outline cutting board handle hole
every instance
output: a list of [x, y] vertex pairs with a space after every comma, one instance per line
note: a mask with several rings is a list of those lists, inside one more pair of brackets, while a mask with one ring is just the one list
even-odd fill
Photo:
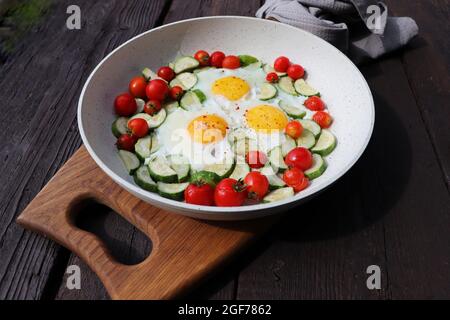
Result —
[[152, 248], [152, 242], [147, 236], [117, 213], [109, 207], [99, 203], [93, 199], [83, 199], [73, 206], [71, 212], [71, 219], [76, 227], [83, 230], [94, 234], [101, 239], [108, 249], [113, 258], [118, 262], [125, 265], [136, 265], [143, 261], [151, 254]]

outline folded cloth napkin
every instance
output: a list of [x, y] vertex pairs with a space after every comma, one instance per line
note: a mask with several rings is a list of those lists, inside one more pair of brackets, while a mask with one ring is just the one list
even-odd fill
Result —
[[372, 0], [266, 0], [265, 4], [257, 11], [256, 16], [260, 18], [270, 18], [308, 31], [331, 43], [350, 57], [356, 63], [360, 63], [371, 58], [377, 58], [384, 54], [397, 49], [407, 44], [418, 32], [418, 26], [412, 18], [406, 17], [388, 17], [388, 7], [382, 1]]

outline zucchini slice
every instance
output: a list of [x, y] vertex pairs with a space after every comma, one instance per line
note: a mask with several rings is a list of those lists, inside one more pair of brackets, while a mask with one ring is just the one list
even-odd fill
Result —
[[152, 129], [159, 127], [165, 120], [167, 115], [167, 113], [165, 109], [161, 109], [158, 113], [152, 116], [146, 113], [139, 113], [130, 118], [130, 120], [137, 118], [141, 118], [147, 121], [148, 126], [151, 130]]
[[260, 88], [260, 92], [257, 97], [259, 99], [265, 101], [265, 100], [269, 100], [273, 98], [277, 95], [277, 91], [276, 87], [268, 83], [264, 83]]
[[184, 192], [187, 187], [188, 187], [189, 183], [170, 183], [158, 182], [157, 185], [158, 193], [162, 196], [169, 199], [182, 201], [184, 198]]
[[191, 91], [196, 94], [202, 104], [207, 98], [203, 91], [202, 91], [198, 89], [195, 89]]
[[283, 77], [287, 75], [287, 73], [285, 72], [276, 72], [274, 68], [270, 65], [268, 64], [264, 64], [263, 66], [263, 70], [267, 73], [275, 72], [279, 77]]
[[167, 157], [168, 162], [170, 166], [177, 174], [178, 178], [178, 182], [184, 182], [188, 180], [190, 171], [190, 165], [189, 160], [185, 157], [181, 155], [171, 155]]
[[148, 166], [143, 165], [138, 168], [134, 174], [134, 180], [136, 184], [145, 190], [155, 192], [157, 191], [157, 184], [152, 179], [149, 172]]
[[325, 171], [327, 167], [326, 163], [322, 157], [318, 154], [313, 153], [313, 163], [312, 167], [304, 172], [305, 176], [309, 179], [312, 180], [317, 178], [322, 175]]
[[128, 132], [128, 128], [127, 124], [129, 120], [128, 118], [124, 117], [118, 117], [113, 123], [111, 128], [113, 133], [115, 137], [119, 138], [122, 134], [126, 134]]
[[159, 150], [160, 148], [159, 140], [158, 139], [155, 133], [152, 133], [151, 136], [151, 148], [150, 153], [152, 154]]
[[317, 137], [320, 135], [321, 131], [321, 127], [314, 121], [313, 120], [299, 119], [300, 123], [302, 124], [303, 128], [308, 130], [313, 133], [314, 136]]
[[135, 99], [137, 106], [136, 114], [138, 113], [142, 113], [144, 109], [145, 103], [146, 102], [142, 99], [138, 98]]
[[236, 140], [232, 148], [235, 154], [239, 156], [245, 156], [249, 151], [253, 151], [257, 150], [257, 141], [253, 139], [247, 137], [245, 138]]
[[282, 110], [290, 117], [296, 119], [302, 119], [306, 114], [306, 110], [303, 109], [299, 107], [295, 106], [289, 104], [283, 100], [280, 100], [279, 105]]
[[305, 148], [310, 149], [315, 145], [316, 141], [314, 134], [310, 131], [308, 129], [304, 128], [302, 134], [298, 139], [297, 137], [297, 146], [299, 147], [303, 147]]
[[138, 158], [134, 153], [124, 150], [119, 150], [119, 156], [121, 159], [126, 169], [131, 176], [137, 168], [138, 169], [140, 165], [140, 162]]
[[291, 95], [297, 96], [297, 93], [295, 89], [293, 84], [293, 80], [289, 77], [281, 77], [278, 83], [279, 88], [283, 91]]
[[233, 161], [234, 162], [230, 162], [218, 164], [213, 164], [205, 165], [204, 170], [205, 171], [213, 172], [217, 174], [220, 178], [221, 180], [230, 176], [233, 171], [235, 166], [235, 162]]
[[139, 139], [134, 146], [136, 155], [137, 155], [140, 160], [143, 161], [151, 155], [152, 135], [147, 136]]
[[294, 87], [298, 94], [308, 97], [311, 96], [320, 96], [320, 94], [317, 90], [312, 87], [303, 79], [299, 79], [295, 81], [294, 86]]
[[268, 203], [279, 201], [294, 196], [294, 191], [292, 187], [284, 187], [286, 188], [281, 188], [271, 192], [265, 197], [264, 196], [263, 202]]
[[[175, 80], [175, 84], [176, 84], [180, 85], [183, 89], [184, 90], [189, 90], [194, 87], [197, 83], [198, 82], [198, 78], [195, 74], [188, 72], [184, 72], [176, 76]], [[174, 81], [171, 81], [170, 85], [173, 86], [172, 83]]]
[[244, 179], [246, 175], [250, 172], [250, 168], [247, 163], [243, 162], [243, 163], [236, 164], [236, 165], [231, 175], [229, 177], [237, 180]]
[[240, 60], [241, 67], [245, 67], [255, 63], [259, 61], [258, 59], [252, 56], [248, 55], [240, 55], [238, 56]]
[[323, 129], [316, 144], [315, 145], [311, 150], [313, 153], [317, 153], [323, 156], [327, 156], [328, 155], [335, 149], [337, 142], [335, 137], [329, 130], [325, 129]]
[[168, 183], [173, 183], [177, 182], [178, 178], [177, 173], [170, 167], [166, 158], [161, 156], [157, 156], [148, 164], [150, 175], [154, 180], [163, 182]]
[[189, 91], [185, 93], [180, 101], [180, 106], [187, 111], [194, 110], [198, 109], [202, 107], [202, 104], [200, 99], [196, 93], [192, 91]]
[[288, 168], [284, 161], [283, 155], [282, 152], [281, 147], [276, 147], [269, 151], [269, 160], [271, 165], [275, 172], [281, 171], [282, 172], [286, 170]]
[[190, 179], [191, 183], [206, 183], [210, 185], [214, 188], [219, 181], [220, 183], [221, 178], [216, 173], [207, 171], [195, 171], [197, 172], [193, 172]]
[[142, 71], [142, 76], [144, 76], [145, 80], [148, 81], [152, 79], [158, 78], [157, 74], [154, 72], [149, 68], [144, 68]]
[[260, 173], [266, 176], [269, 182], [269, 186], [271, 190], [282, 188], [286, 186], [286, 183], [279, 177], [276, 174], [271, 166], [266, 166], [261, 169]]
[[285, 135], [286, 139], [282, 144], [281, 146], [282, 156], [284, 157], [293, 149], [297, 147], [295, 140], [293, 139], [289, 136]]
[[185, 56], [186, 57], [181, 57], [174, 62], [174, 71], [177, 75], [183, 72], [192, 70], [198, 67], [199, 66], [199, 62], [195, 59], [193, 57]]
[[173, 112], [178, 108], [180, 107], [180, 106], [178, 101], [172, 101], [164, 104], [163, 107], [167, 112], [169, 114]]

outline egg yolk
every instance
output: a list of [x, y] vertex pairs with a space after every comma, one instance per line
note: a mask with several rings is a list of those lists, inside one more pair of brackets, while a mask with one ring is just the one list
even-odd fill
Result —
[[190, 135], [196, 143], [206, 144], [221, 141], [225, 137], [228, 124], [224, 119], [219, 116], [212, 114], [207, 115], [202, 115], [192, 120], [189, 124], [187, 129]]
[[250, 87], [246, 81], [238, 77], [230, 76], [219, 79], [215, 81], [212, 87], [212, 92], [216, 95], [220, 95], [225, 97], [231, 101], [235, 101], [240, 99], [250, 91]]
[[272, 106], [268, 105], [259, 105], [248, 110], [245, 115], [247, 122], [248, 126], [255, 130], [255, 131], [268, 133], [273, 130], [282, 130], [287, 126], [288, 120], [285, 114], [280, 110]]

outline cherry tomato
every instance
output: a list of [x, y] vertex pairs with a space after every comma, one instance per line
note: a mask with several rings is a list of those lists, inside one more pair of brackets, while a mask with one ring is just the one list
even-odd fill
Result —
[[167, 66], [163, 66], [158, 70], [157, 75], [161, 78], [169, 82], [170, 81], [175, 77], [175, 73], [172, 68], [171, 68]]
[[114, 103], [115, 111], [117, 115], [121, 116], [125, 116], [125, 117], [133, 115], [136, 112], [137, 108], [137, 104], [135, 99], [132, 95], [128, 93], [124, 93], [116, 97]]
[[200, 64], [200, 66], [209, 66], [210, 64], [210, 58], [209, 54], [205, 51], [204, 50], [200, 50], [195, 53], [194, 57]]
[[249, 198], [257, 200], [262, 200], [268, 192], [269, 188], [269, 182], [266, 176], [257, 171], [249, 172], [244, 179], [244, 182], [247, 187], [248, 195]]
[[128, 127], [133, 135], [138, 138], [142, 138], [148, 134], [149, 128], [147, 121], [141, 118], [137, 118], [130, 120], [128, 123]]
[[274, 69], [278, 72], [286, 72], [290, 65], [290, 61], [287, 57], [281, 56], [274, 61]]
[[309, 181], [307, 177], [305, 177], [303, 172], [298, 168], [294, 167], [285, 171], [283, 175], [283, 179], [286, 184], [294, 189], [295, 193], [305, 189], [309, 184]]
[[139, 76], [132, 79], [129, 84], [129, 91], [134, 97], [141, 98], [145, 98], [146, 94], [145, 89], [147, 85], [147, 83], [144, 77], [140, 76]]
[[199, 205], [212, 206], [214, 205], [214, 188], [209, 185], [210, 184], [190, 184], [185, 190], [184, 194], [186, 203]]
[[244, 202], [247, 197], [248, 192], [244, 184], [240, 181], [230, 178], [225, 178], [218, 183], [215, 190], [214, 195], [215, 205], [225, 207], [236, 206], [241, 206]]
[[313, 97], [309, 97], [304, 103], [305, 107], [313, 111], [319, 111], [324, 110], [325, 106], [325, 105], [321, 98], [316, 96], [311, 96]]
[[134, 146], [137, 140], [135, 136], [128, 134], [122, 134], [117, 140], [116, 145], [118, 149], [125, 150], [132, 152], [134, 151]]
[[222, 67], [228, 69], [236, 69], [240, 67], [240, 61], [239, 57], [232, 55], [230, 55], [225, 57], [222, 63]]
[[331, 125], [333, 121], [332, 117], [326, 112], [322, 111], [319, 111], [315, 113], [312, 118], [321, 128], [329, 128]]
[[290, 167], [295, 167], [302, 170], [306, 170], [310, 168], [312, 165], [312, 156], [311, 152], [307, 149], [302, 147], [298, 147], [293, 149], [286, 155], [285, 159], [285, 163]]
[[272, 72], [267, 74], [266, 79], [269, 83], [277, 83], [279, 80], [279, 76], [274, 72]]
[[293, 64], [288, 67], [287, 72], [288, 76], [292, 79], [295, 80], [299, 79], [303, 77], [305, 72], [303, 67], [297, 64]]
[[152, 116], [159, 112], [161, 109], [161, 102], [158, 100], [150, 100], [145, 104], [144, 108], [144, 112]]
[[260, 151], [249, 151], [246, 155], [246, 161], [250, 167], [256, 169], [264, 167], [268, 160], [266, 154]]
[[183, 89], [179, 86], [175, 86], [171, 88], [169, 94], [172, 100], [178, 101], [181, 97], [183, 94]]
[[210, 59], [211, 66], [218, 68], [222, 68], [222, 64], [225, 57], [225, 55], [224, 53], [220, 51], [215, 51], [217, 52], [212, 53]]
[[303, 131], [303, 127], [299, 121], [293, 120], [286, 125], [285, 129], [285, 133], [292, 138], [295, 139], [299, 138], [302, 135]]
[[146, 94], [148, 98], [149, 99], [153, 99], [161, 101], [165, 99], [169, 93], [169, 89], [168, 85], [164, 80], [158, 79], [154, 79], [149, 82], [146, 88]]

